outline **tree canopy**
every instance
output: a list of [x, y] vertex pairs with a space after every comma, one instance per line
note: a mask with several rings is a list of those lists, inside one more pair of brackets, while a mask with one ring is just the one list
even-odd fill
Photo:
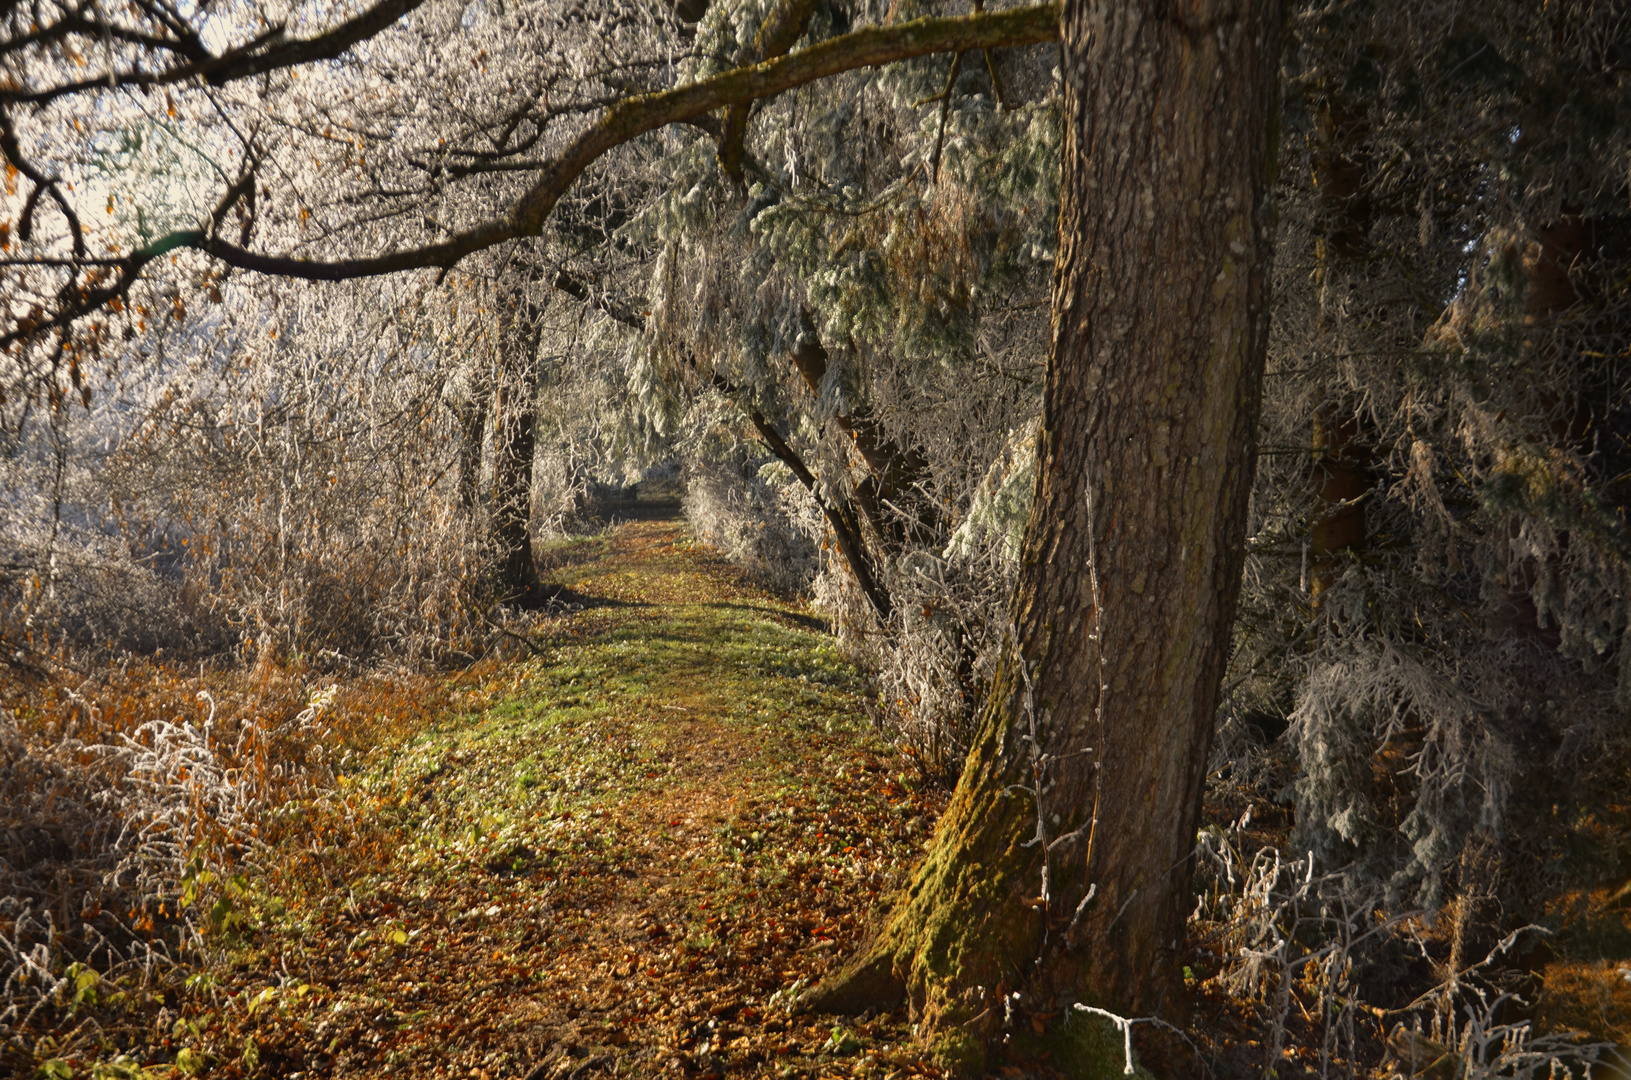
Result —
[[[85, 2], [15, 5], [0, 12], [0, 433], [5, 449], [7, 611], [86, 647], [469, 658], [497, 612], [532, 586], [492, 568], [530, 564], [533, 537], [579, 512], [586, 492], [669, 463], [682, 474], [692, 521], [711, 541], [785, 588], [809, 589], [877, 679], [880, 718], [943, 780], [992, 740], [980, 721], [995, 688], [1017, 702], [1013, 587], [1044, 554], [1024, 544], [1055, 450], [1044, 360], [1058, 333], [1055, 269], [1092, 221], [1060, 227], [1061, 187], [1074, 147], [1056, 7], [799, 0], [659, 3], [404, 0], [369, 7]], [[1285, 11], [1269, 167], [1273, 265], [1238, 610], [1219, 637], [1219, 700], [1204, 704], [1208, 814], [1243, 823], [1199, 836], [1233, 884], [1229, 837], [1270, 816], [1324, 900], [1347, 912], [1450, 913], [1458, 963], [1545, 912], [1576, 833], [1569, 811], [1621, 759], [1628, 694], [1631, 273], [1629, 18], [1617, 4], [1428, 3], [1295, 3]], [[1251, 6], [1198, 4], [1171, 24], [1197, 41]], [[1142, 153], [1160, 116], [1095, 142], [1099, 155]], [[1106, 216], [1175, 211], [1152, 180], [1144, 202], [1106, 206]], [[1403, 963], [1397, 952], [1329, 979], [1348, 987]], [[1166, 436], [1155, 423], [1127, 436], [1153, 462]]]

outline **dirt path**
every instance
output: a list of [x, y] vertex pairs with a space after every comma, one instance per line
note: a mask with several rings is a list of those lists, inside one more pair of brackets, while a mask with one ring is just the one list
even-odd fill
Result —
[[551, 552], [551, 578], [572, 610], [513, 628], [531, 641], [528, 658], [501, 665], [464, 699], [467, 711], [377, 756], [350, 778], [371, 808], [345, 844], [291, 858], [287, 873], [251, 883], [240, 907], [257, 914], [229, 950], [232, 971], [179, 1006], [173, 1041], [205, 1045], [210, 1075], [531, 1077], [650, 1076], [899, 1076], [933, 1074], [900, 1044], [909, 1037], [900, 1014], [838, 1029], [787, 1015], [784, 1002], [854, 942], [874, 901], [918, 853], [939, 807], [872, 731], [863, 707], [864, 686], [806, 610], [760, 593], [668, 522], [642, 522]]

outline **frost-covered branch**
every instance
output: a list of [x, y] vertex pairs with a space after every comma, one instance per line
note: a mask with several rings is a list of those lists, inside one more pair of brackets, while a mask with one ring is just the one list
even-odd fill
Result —
[[0, 86], [0, 103], [41, 106], [72, 95], [100, 89], [139, 88], [182, 84], [198, 78], [214, 87], [274, 71], [336, 58], [353, 46], [370, 39], [426, 2], [422, 0], [384, 0], [323, 33], [304, 38], [286, 38], [284, 25], [275, 25], [243, 44], [212, 54], [197, 33], [179, 20], [167, 20], [154, 32], [111, 22], [104, 16], [94, 22], [79, 11], [70, 12], [45, 26], [0, 42], [0, 57], [47, 45], [71, 49], [75, 39], [88, 48], [100, 39], [114, 39], [152, 53], [168, 53], [180, 59], [178, 63], [148, 71], [138, 64], [99, 75], [32, 88], [15, 85]]
[[630, 97], [604, 109], [599, 118], [552, 158], [540, 162], [537, 178], [507, 212], [455, 233], [446, 240], [378, 255], [324, 260], [255, 252], [202, 229], [174, 231], [119, 260], [114, 281], [105, 287], [83, 290], [49, 318], [24, 319], [0, 338], [0, 349], [47, 329], [62, 328], [124, 294], [152, 260], [181, 248], [195, 249], [230, 266], [274, 276], [316, 281], [332, 281], [384, 275], [425, 268], [447, 271], [469, 255], [514, 239], [539, 235], [557, 203], [583, 173], [610, 150], [668, 124], [688, 122], [716, 109], [769, 96], [844, 72], [941, 52], [1030, 44], [1051, 39], [1057, 34], [1057, 9], [1049, 4], [1005, 11], [956, 17], [927, 17], [899, 25], [866, 27], [775, 59], [725, 72], [686, 86]]

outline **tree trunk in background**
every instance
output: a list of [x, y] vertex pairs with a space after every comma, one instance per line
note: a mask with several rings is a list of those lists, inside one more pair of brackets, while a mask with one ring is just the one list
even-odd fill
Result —
[[1050, 1027], [1054, 1067], [1066, 1067], [1072, 1052], [1102, 1056], [1053, 1019], [1080, 1000], [1136, 1016], [1159, 1011], [1188, 914], [1190, 865], [1214, 712], [1239, 585], [1267, 327], [1266, 300], [1272, 233], [1261, 208], [1270, 176], [1282, 16], [1279, 0], [1179, 4], [1067, 0], [1062, 11], [1065, 141], [1054, 315], [1036, 490], [1012, 612], [1014, 630], [960, 783], [914, 880], [874, 944], [806, 998], [807, 1007], [845, 1012], [907, 996], [953, 1072], [977, 1073], [1006, 1013], [1030, 1018], [1011, 1037]]
[[1317, 410], [1312, 423], [1311, 448], [1315, 461], [1314, 476], [1323, 510], [1310, 532], [1310, 595], [1313, 606], [1320, 609], [1324, 595], [1339, 579], [1342, 554], [1362, 550], [1368, 533], [1363, 498], [1375, 484], [1369, 447], [1365, 444], [1360, 419], [1340, 403], [1329, 403]]
[[[1514, 445], [1521, 445], [1523, 433], [1541, 447], [1557, 488], [1585, 494], [1589, 483], [1601, 484], [1589, 497], [1624, 521], [1625, 506], [1615, 504], [1613, 485], [1600, 482], [1624, 471], [1611, 421], [1619, 407], [1597, 362], [1624, 349], [1625, 336], [1595, 323], [1593, 287], [1623, 279], [1626, 251], [1621, 220], [1570, 216], [1515, 236], [1506, 256], [1523, 274], [1522, 351], [1532, 379], [1517, 399]], [[1562, 628], [1555, 614], [1544, 620], [1535, 599], [1549, 578], [1566, 580], [1565, 555], [1575, 536], [1560, 525], [1558, 509], [1532, 506], [1512, 511], [1490, 536], [1499, 543], [1485, 588], [1484, 634], [1511, 647], [1502, 657], [1516, 692], [1493, 703], [1494, 728], [1510, 745], [1517, 763], [1507, 821], [1566, 823], [1576, 820], [1580, 788], [1577, 769], [1582, 749], [1567, 750], [1573, 711], [1546, 709], [1544, 700], [1556, 685], [1546, 657], [1562, 645]], [[1451, 905], [1449, 971], [1488, 950], [1514, 919], [1539, 919], [1548, 911], [1552, 898], [1538, 883], [1547, 880], [1544, 867], [1571, 838], [1567, 825], [1540, 825], [1517, 845], [1486, 830], [1466, 843], [1457, 866], [1456, 892]], [[1543, 937], [1509, 957], [1525, 979], [1513, 985], [1530, 1001], [1543, 985], [1539, 972], [1558, 955]], [[1545, 558], [1526, 552], [1520, 542], [1526, 519], [1548, 518], [1548, 508], [1561, 546]]]
[[[851, 413], [835, 413], [832, 420], [847, 436], [870, 474], [854, 483], [855, 500], [871, 525], [884, 559], [898, 554], [908, 538], [923, 546], [943, 546], [947, 536], [942, 514], [918, 486], [928, 475], [928, 461], [916, 448], [904, 448], [884, 433], [864, 404]], [[830, 358], [808, 313], [804, 312], [798, 347], [792, 352], [793, 365], [812, 394], [819, 398]]]
[[[835, 503], [824, 496], [820, 482], [791, 446], [759, 411], [749, 406], [745, 408], [764, 445], [789, 469], [818, 505], [832, 530], [835, 542], [856, 581], [881, 621], [887, 621], [892, 614], [893, 602], [887, 589], [877, 580], [875, 566], [865, 547], [864, 536], [857, 520], [847, 505]], [[715, 375], [715, 384], [730, 387], [725, 380]]]
[[[1341, 574], [1342, 554], [1362, 549], [1368, 533], [1364, 497], [1374, 485], [1372, 451], [1364, 437], [1360, 417], [1339, 397], [1322, 403], [1313, 417], [1311, 436], [1314, 476], [1322, 509], [1310, 533], [1310, 598], [1317, 611], [1326, 593]], [[1373, 215], [1366, 188], [1369, 161], [1363, 124], [1341, 100], [1333, 96], [1320, 108], [1317, 127], [1318, 147], [1313, 157], [1313, 174], [1324, 226], [1316, 247], [1322, 293], [1362, 266], [1368, 251]]]
[[458, 489], [461, 507], [467, 515], [475, 515], [479, 509], [483, 446], [491, 392], [486, 379], [479, 376], [473, 377], [467, 399], [458, 406], [459, 436], [460, 440]]
[[[1522, 252], [1511, 257], [1522, 266], [1525, 286], [1523, 320], [1534, 370], [1543, 371], [1558, 360], [1558, 353], [1579, 347], [1558, 337], [1568, 332], [1560, 317], [1581, 301], [1571, 271], [1583, 270], [1598, 258], [1596, 230], [1591, 220], [1573, 216], [1532, 231]], [[1561, 642], [1555, 621], [1543, 627], [1533, 594], [1544, 569], [1531, 558], [1507, 556], [1492, 578], [1485, 621], [1486, 634], [1492, 639], [1517, 638], [1536, 642], [1550, 650]], [[1556, 388], [1543, 382], [1532, 389], [1534, 411], [1548, 419], [1547, 428], [1561, 451], [1587, 457], [1591, 452], [1583, 443], [1592, 418], [1590, 404], [1578, 392], [1561, 398]], [[1507, 525], [1510, 538], [1515, 540], [1521, 522], [1514, 520]]]
[[499, 340], [501, 368], [495, 399], [494, 480], [492, 507], [492, 535], [497, 551], [496, 584], [502, 597], [525, 601], [539, 584], [531, 546], [531, 514], [538, 389], [536, 318], [538, 313], [517, 290], [501, 301]]

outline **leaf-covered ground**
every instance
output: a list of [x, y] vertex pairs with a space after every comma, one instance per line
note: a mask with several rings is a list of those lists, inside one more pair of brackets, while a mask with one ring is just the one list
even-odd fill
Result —
[[[791, 998], [852, 949], [922, 850], [945, 800], [871, 723], [865, 682], [806, 608], [765, 595], [669, 521], [643, 521], [549, 551], [552, 608], [505, 624], [512, 655], [444, 677], [364, 674], [329, 691], [316, 746], [274, 744], [263, 773], [318, 756], [320, 785], [294, 779], [260, 809], [255, 842], [219, 840], [147, 914], [147, 932], [179, 965], [104, 978], [76, 963], [66, 970], [49, 1033], [0, 1062], [0, 1074], [103, 1078], [417, 1076], [562, 1080], [599, 1077], [934, 1077], [904, 1012], [844, 1021], [791, 1014]], [[1193, 922], [1185, 1035], [1144, 1024], [1133, 1034], [1142, 1062], [1156, 1077], [1405, 1076], [1387, 1052], [1403, 1011], [1355, 999], [1352, 1060], [1330, 1057], [1322, 991], [1300, 981], [1283, 997], [1239, 991], [1215, 948], [1235, 939]], [[1536, 979], [1541, 1027], [1622, 1042], [1631, 1030], [1631, 891], [1617, 862], [1561, 895], [1554, 956]], [[224, 715], [305, 717], [313, 673], [291, 667], [285, 674], [246, 672], [208, 684]], [[1207, 821], [1232, 827], [1252, 849], [1284, 844], [1289, 815], [1214, 784]], [[103, 694], [106, 715], [183, 714], [196, 686], [135, 671], [127, 682], [140, 692]], [[1581, 851], [1616, 854], [1631, 833], [1617, 788], [1568, 834]], [[1431, 964], [1450, 920], [1413, 928], [1423, 960], [1393, 993], [1406, 1001], [1439, 979]], [[997, 1067], [1002, 1076], [1053, 1075], [1018, 1052]], [[182, 947], [176, 903], [203, 932], [202, 948]], [[301, 724], [272, 725], [299, 743]]]
[[921, 851], [940, 804], [869, 723], [862, 681], [805, 609], [767, 597], [665, 522], [643, 522], [553, 551], [558, 612], [511, 628], [529, 640], [527, 658], [498, 667], [435, 726], [372, 753], [345, 776], [372, 820], [343, 834], [350, 842], [289, 853], [289, 871], [232, 882], [219, 920], [222, 961], [167, 1012], [151, 1054], [212, 1075], [553, 1077], [626, 1076], [924, 1076], [901, 1013], [836, 1028], [789, 1015], [784, 1003], [853, 943], [874, 903]]

